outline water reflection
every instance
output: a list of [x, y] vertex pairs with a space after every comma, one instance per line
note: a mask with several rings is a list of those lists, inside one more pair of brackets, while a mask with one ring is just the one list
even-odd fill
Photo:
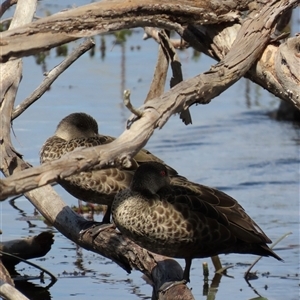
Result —
[[50, 293], [49, 289], [51, 288], [52, 284], [45, 287], [43, 287], [39, 285], [29, 281], [25, 280], [15, 280], [15, 287], [28, 298], [32, 300], [48, 300], [53, 299], [53, 298]]

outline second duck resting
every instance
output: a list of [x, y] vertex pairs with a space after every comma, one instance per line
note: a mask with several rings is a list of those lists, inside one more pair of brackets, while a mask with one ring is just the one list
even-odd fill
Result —
[[212, 188], [191, 182], [181, 176], [169, 178], [167, 167], [158, 162], [149, 162], [139, 166], [133, 177], [130, 187], [118, 193], [113, 201], [112, 210], [112, 217], [118, 229], [126, 236], [142, 247], [155, 253], [176, 258], [184, 258], [186, 262], [183, 279], [189, 281], [191, 263], [193, 258], [201, 258], [231, 253], [252, 254], [264, 256], [271, 256], [277, 259], [282, 260], [275, 252], [266, 245], [272, 242], [238, 203], [235, 199], [220, 191]]

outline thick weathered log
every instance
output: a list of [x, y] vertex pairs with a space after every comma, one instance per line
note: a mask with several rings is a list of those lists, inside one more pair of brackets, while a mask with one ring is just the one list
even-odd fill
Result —
[[179, 1], [157, 0], [145, 0], [142, 2], [138, 0], [115, 0], [113, 1], [103, 1], [64, 11], [32, 23], [30, 25], [3, 33], [0, 45], [0, 61], [4, 62], [12, 58], [30, 55], [43, 51], [79, 38], [117, 30], [136, 27], [155, 26], [167, 29], [173, 29], [182, 33], [182, 28], [180, 24], [192, 23], [195, 24], [214, 24], [222, 22], [230, 22], [237, 18], [239, 14], [238, 9], [247, 9], [247, 4], [252, 1], [228, 1], [224, 2], [220, 1], [202, 0], [198, 1], [190, 0]]
[[295, 4], [296, 0], [273, 2], [264, 7], [256, 19], [247, 19], [243, 24], [231, 49], [222, 61], [205, 73], [180, 83], [160, 97], [152, 99], [143, 106], [143, 114], [142, 118], [135, 120], [129, 129], [113, 142], [109, 144], [71, 153], [58, 160], [20, 172], [0, 181], [0, 200], [12, 195], [19, 194], [55, 181], [59, 178], [63, 178], [88, 169], [94, 166], [100, 167], [119, 164], [128, 163], [128, 159], [136, 154], [146, 143], [156, 128], [160, 128], [165, 124], [172, 114], [178, 113], [196, 103], [208, 103], [212, 98], [217, 96], [242, 77], [261, 54], [268, 41], [271, 33], [276, 25], [276, 18], [286, 9]]

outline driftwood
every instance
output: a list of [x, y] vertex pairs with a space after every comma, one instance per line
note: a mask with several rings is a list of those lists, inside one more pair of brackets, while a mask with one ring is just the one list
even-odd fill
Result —
[[[153, 280], [155, 286], [153, 299], [176, 299], [171, 295], [175, 292], [182, 299], [194, 299], [186, 285], [175, 286], [165, 293], [156, 294], [164, 282], [178, 280], [181, 276], [182, 270], [174, 260], [164, 258], [139, 247], [112, 228], [104, 229], [94, 240], [89, 230], [79, 233], [90, 224], [71, 210], [48, 184], [76, 173], [94, 167], [128, 164], [129, 159], [145, 145], [155, 129], [163, 127], [172, 114], [184, 112], [193, 104], [206, 104], [233, 84], [243, 76], [247, 76], [283, 99], [300, 108], [297, 66], [299, 59], [296, 54], [292, 58], [285, 56], [286, 51], [297, 54], [299, 37], [286, 41], [287, 49], [277, 43], [270, 45], [270, 40], [282, 13], [287, 11], [300, 2], [295, 0], [269, 2], [251, 17], [241, 20], [239, 12], [248, 9], [249, 1], [225, 1], [194, 1], [190, 0], [180, 1], [126, 1], [116, 0], [99, 2], [62, 12], [26, 25], [32, 18], [36, 2], [32, 0], [19, 0], [14, 18], [9, 30], [1, 34], [0, 47], [0, 60], [7, 63], [0, 65], [2, 87], [0, 93], [1, 133], [0, 142], [1, 169], [7, 178], [0, 181], [0, 198], [4, 199], [12, 195], [23, 193], [36, 207], [62, 234], [84, 248], [101, 254], [111, 259], [128, 272], [135, 268]], [[221, 61], [208, 71], [186, 81], [176, 80], [173, 84], [177, 83], [171, 90], [161, 95], [162, 85], [158, 88], [156, 93], [149, 93], [142, 110], [142, 117], [132, 116], [127, 130], [117, 139], [110, 144], [73, 152], [56, 161], [33, 168], [15, 151], [10, 139], [10, 124], [12, 119], [20, 114], [40, 96], [41, 87], [31, 99], [14, 109], [14, 100], [22, 72], [21, 60], [17, 58], [39, 52], [81, 37], [137, 26], [157, 26], [161, 28], [176, 30], [186, 43]], [[280, 76], [276, 75], [284, 60], [287, 67]], [[170, 55], [169, 60], [179, 64], [175, 57]], [[164, 76], [166, 60], [160, 74]], [[80, 55], [78, 50], [73, 61]], [[158, 77], [152, 81], [154, 87]], [[23, 6], [26, 10], [19, 15]], [[160, 52], [160, 60], [165, 59]], [[173, 270], [168, 275], [166, 269]], [[274, 68], [273, 60], [278, 63]], [[295, 67], [289, 66], [293, 62]]]
[[[162, 128], [172, 114], [181, 112], [193, 104], [198, 103], [205, 104], [225, 90], [243, 76], [251, 66], [260, 56], [269, 39], [271, 33], [276, 25], [276, 17], [296, 1], [284, 2], [279, 1], [265, 6], [256, 19], [247, 19], [243, 24], [230, 50], [224, 58], [209, 71], [188, 80], [183, 81], [161, 96], [152, 99], [142, 107], [143, 115], [140, 119], [135, 120], [129, 129], [113, 142], [107, 145], [94, 147], [71, 153], [58, 160], [20, 172], [0, 181], [0, 199], [19, 194], [56, 181], [58, 177], [63, 178], [88, 169], [95, 166], [100, 167], [112, 165], [128, 164], [129, 158], [135, 155], [146, 143], [156, 128]], [[238, 56], [235, 49], [240, 49]], [[260, 22], [261, 18], [266, 22]]]
[[[183, 32], [184, 28], [179, 24], [184, 24], [193, 22], [196, 24], [216, 24], [222, 22], [229, 22], [238, 17], [238, 7], [242, 7], [247, 10], [247, 4], [252, 1], [239, 1], [243, 4], [234, 4], [234, 0], [228, 5], [218, 1], [203, 0], [199, 1], [190, 0], [170, 2], [166, 0], [161, 1], [149, 0], [145, 0], [142, 2], [138, 0], [127, 1], [119, 0], [105, 1], [90, 4], [80, 7], [61, 12], [30, 24], [30, 25], [3, 33], [1, 44], [1, 62], [4, 62], [14, 57], [20, 57], [26, 55], [30, 55], [71, 41], [81, 37], [85, 37], [117, 30], [136, 27], [155, 26], [175, 31]], [[20, 38], [23, 42], [20, 46]]]
[[[237, 25], [242, 22], [239, 13], [252, 7], [256, 9], [251, 17], [256, 19], [261, 26], [270, 27], [266, 20], [271, 19], [262, 15], [258, 16], [259, 6], [250, 1], [229, 1], [225, 3], [218, 1], [195, 1], [189, 0], [177, 2], [158, 1], [148, 0], [141, 5], [140, 1], [118, 1], [104, 1], [65, 11], [13, 30], [2, 33], [0, 45], [0, 61], [32, 54], [63, 44], [81, 37], [86, 37], [101, 33], [127, 28], [147, 26], [157, 26], [163, 28], [176, 30], [187, 42], [197, 50], [212, 54], [216, 52], [220, 60], [231, 46], [221, 45], [236, 37], [236, 32], [225, 31], [230, 27], [227, 22], [233, 22]], [[299, 72], [294, 77], [287, 74], [279, 81], [281, 67], [287, 63], [282, 61], [279, 68], [272, 68], [275, 56], [281, 54], [277, 52], [278, 45], [264, 52], [264, 63], [257, 67], [254, 65], [251, 70], [246, 76], [280, 98], [291, 102], [300, 109], [299, 85]], [[286, 6], [291, 7], [300, 2], [295, 0], [285, 3], [276, 1], [281, 11], [275, 12], [277, 16], [288, 10]], [[289, 47], [289, 53], [295, 53], [289, 56], [296, 60], [295, 69], [300, 65], [297, 53], [297, 48]], [[258, 37], [252, 47], [260, 45], [260, 32], [258, 30]], [[202, 32], [200, 38], [195, 26], [202, 25]], [[233, 53], [236, 57], [243, 53], [235, 47]], [[290, 69], [293, 65], [288, 64], [286, 68]], [[239, 30], [241, 26], [237, 26], [234, 30]], [[209, 45], [211, 40], [216, 44]], [[224, 33], [218, 36], [218, 31]], [[135, 21], [127, 22], [131, 18]], [[268, 36], [270, 41], [270, 35], [265, 32]], [[266, 44], [262, 43], [264, 49]], [[289, 83], [290, 88], [286, 88]]]

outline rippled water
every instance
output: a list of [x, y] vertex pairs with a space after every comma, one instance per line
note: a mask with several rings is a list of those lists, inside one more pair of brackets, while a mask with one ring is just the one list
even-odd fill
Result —
[[[254, 268], [259, 279], [251, 281], [252, 288], [243, 280], [243, 274], [256, 257], [249, 255], [220, 255], [223, 264], [234, 264], [228, 273], [235, 278], [222, 277], [215, 299], [249, 299], [257, 297], [253, 289], [267, 299], [299, 299], [299, 150], [300, 138], [298, 125], [285, 122], [278, 122], [269, 118], [268, 113], [277, 107], [278, 100], [260, 88], [243, 79], [208, 105], [191, 107], [193, 126], [184, 126], [177, 116], [172, 117], [163, 129], [155, 133], [147, 145], [148, 149], [191, 180], [221, 189], [238, 200], [248, 213], [274, 242], [287, 232], [294, 232], [275, 247], [275, 251], [284, 259], [284, 264], [271, 258], [263, 258]], [[52, 135], [58, 122], [69, 113], [83, 111], [94, 116], [100, 125], [100, 131], [116, 137], [123, 131], [128, 113], [121, 102], [121, 50], [119, 46], [113, 46], [111, 37], [107, 37], [107, 52], [105, 60], [101, 61], [99, 53], [93, 58], [86, 54], [65, 72], [45, 95], [14, 122], [14, 146], [33, 165], [39, 165], [38, 154], [41, 146], [48, 136]], [[104, 299], [151, 299], [152, 289], [143, 279], [140, 272], [134, 271], [129, 275], [109, 260], [93, 253], [81, 249], [41, 220], [26, 221], [20, 217], [33, 215], [34, 207], [22, 196], [14, 202], [6, 201], [0, 204], [2, 241], [32, 235], [51, 229], [55, 234], [55, 243], [45, 258], [33, 260], [60, 278], [56, 283], [42, 294], [37, 293], [50, 282], [43, 284], [35, 280], [31, 281], [35, 288], [31, 287], [36, 299]], [[129, 41], [126, 46], [126, 87], [132, 90], [132, 101], [135, 106], [141, 105], [149, 87], [155, 63], [157, 46], [152, 40], [141, 42], [142, 31], [140, 29]], [[41, 68], [35, 65], [33, 58], [25, 58], [24, 63], [24, 76], [19, 90], [17, 104], [33, 91], [43, 78]], [[203, 56], [196, 62], [192, 60], [192, 51], [188, 50], [180, 53], [185, 79], [208, 69], [214, 62]], [[203, 293], [202, 259], [195, 259], [192, 266], [190, 286], [196, 299], [208, 299]], [[54, 187], [70, 206], [78, 202], [59, 187]], [[37, 275], [37, 271], [21, 263], [17, 268], [20, 274]], [[61, 61], [52, 50], [47, 62], [49, 70]], [[214, 277], [211, 262], [207, 258], [210, 268], [210, 280]], [[184, 266], [183, 260], [178, 261]], [[139, 44], [142, 50], [137, 50]]]

